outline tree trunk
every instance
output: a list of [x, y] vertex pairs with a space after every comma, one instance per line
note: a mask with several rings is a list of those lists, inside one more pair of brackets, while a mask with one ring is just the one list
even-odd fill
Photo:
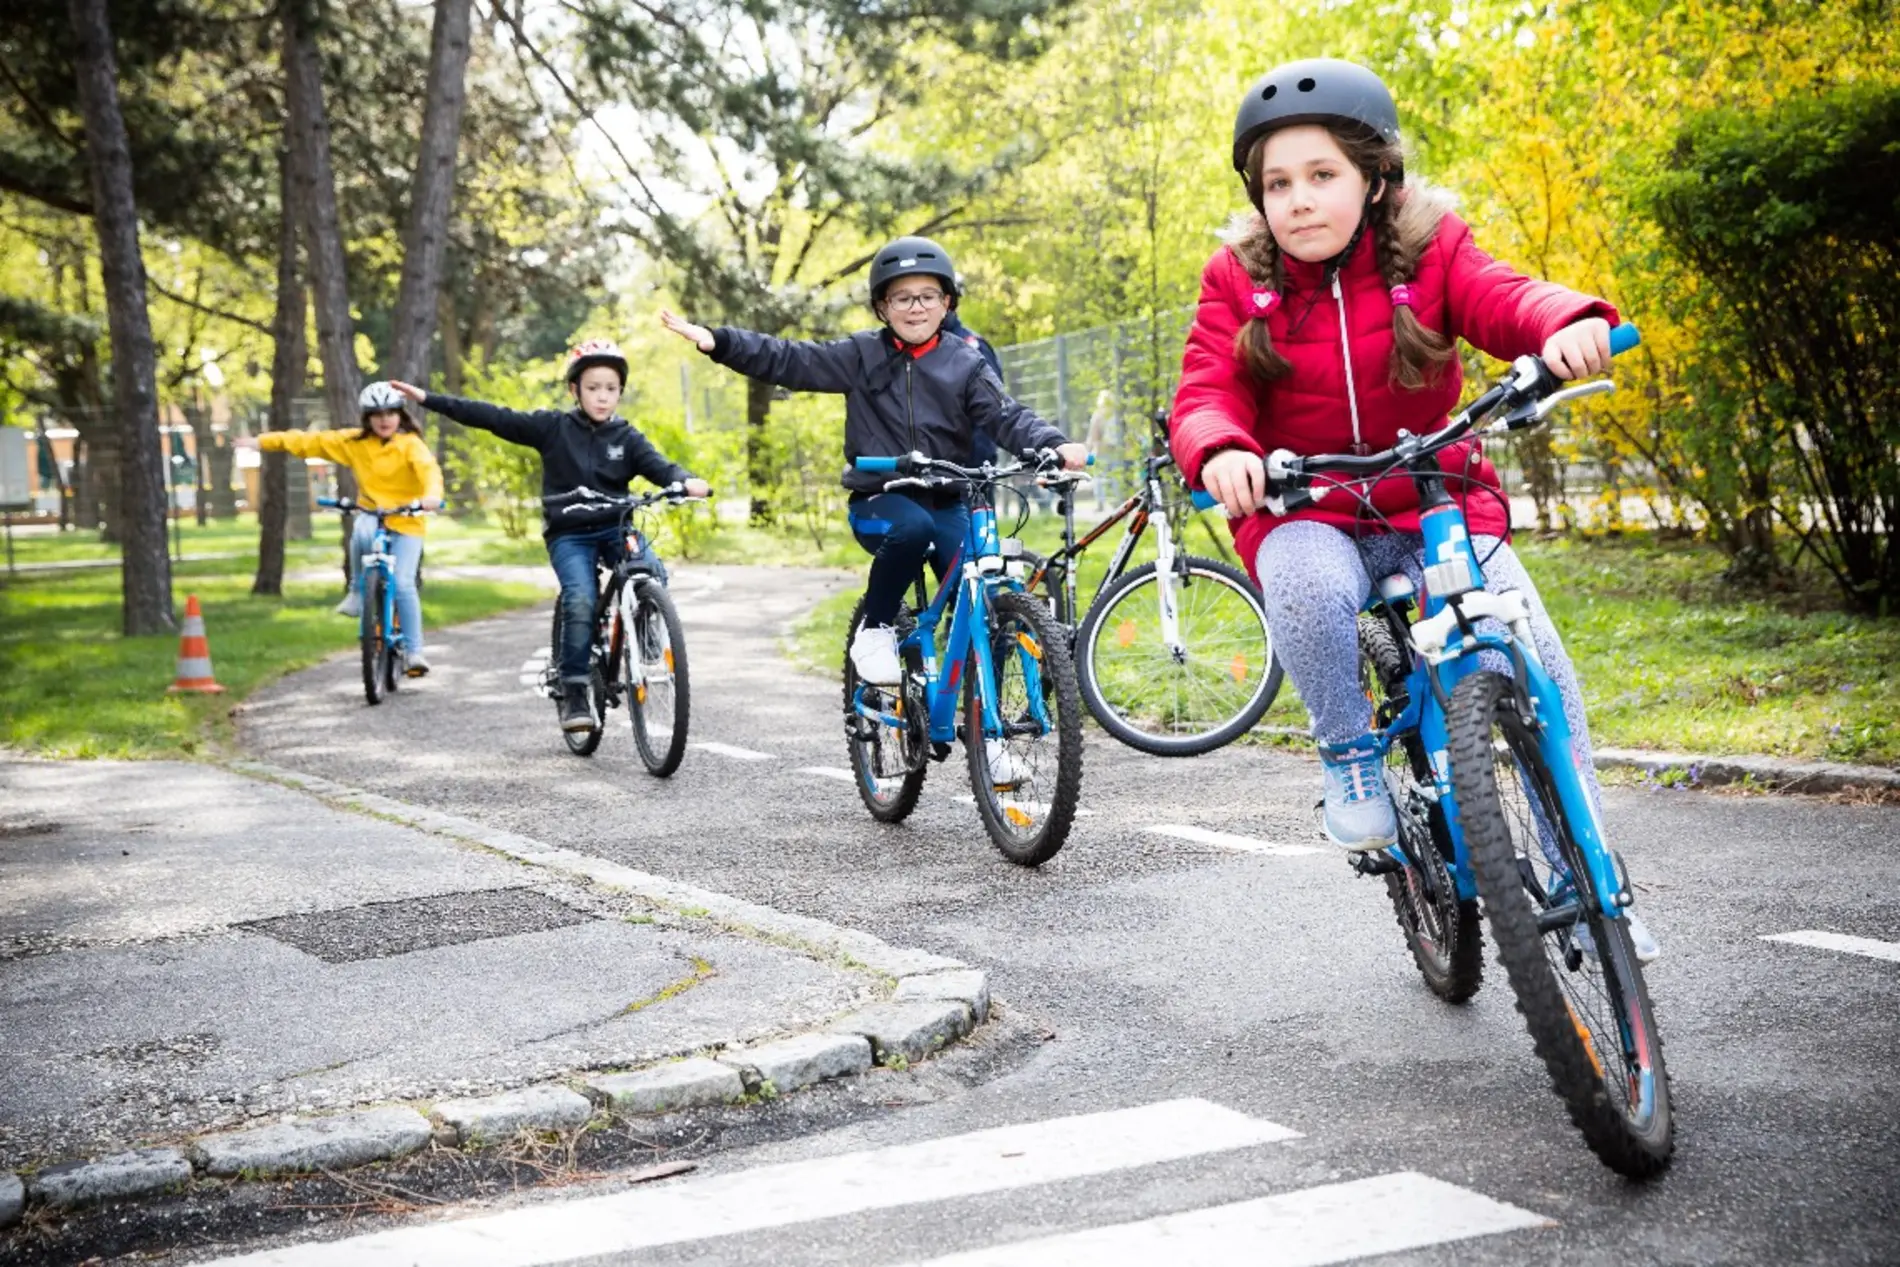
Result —
[[[347, 288], [346, 268], [314, 28], [315, 16], [308, 8], [309, 0], [283, 0], [284, 56], [290, 132], [297, 156], [292, 168], [313, 283], [319, 355], [322, 366], [327, 408], [334, 428], [358, 425], [357, 398], [361, 388], [360, 371], [354, 356], [354, 333]], [[349, 517], [344, 515], [341, 544], [345, 585], [349, 584]], [[339, 468], [337, 479], [339, 496], [354, 497], [355, 485], [348, 468]]]
[[404, 236], [404, 253], [388, 368], [392, 378], [427, 386], [429, 353], [436, 321], [462, 116], [466, 99], [465, 72], [469, 56], [471, 0], [436, 0], [431, 54], [419, 154], [408, 221]]
[[122, 576], [122, 622], [125, 635], [140, 635], [174, 630], [170, 562], [166, 550], [164, 465], [158, 428], [155, 352], [147, 308], [146, 278], [140, 253], [129, 148], [116, 85], [116, 62], [105, 0], [70, 0], [70, 15], [76, 42], [75, 67], [83, 116], [113, 355], [114, 398], [121, 430]]
[[[292, 400], [302, 391], [308, 354], [305, 317], [305, 295], [298, 267], [298, 233], [292, 193], [294, 158], [288, 150], [279, 152], [282, 213], [280, 217], [276, 307], [272, 328], [274, 343], [270, 405], [265, 430], [280, 431], [292, 428]], [[277, 450], [264, 453], [260, 479], [260, 532], [259, 559], [252, 592], [258, 595], [281, 596], [292, 483], [288, 468], [293, 460], [301, 475], [304, 461]], [[308, 505], [307, 480], [297, 480], [297, 493], [302, 497], [307, 537]]]
[[770, 447], [766, 432], [774, 388], [770, 381], [748, 378], [747, 383], [747, 417], [746, 450], [748, 482], [751, 490], [749, 518], [754, 525], [762, 526], [774, 522], [774, 513], [770, 494], [774, 486]]

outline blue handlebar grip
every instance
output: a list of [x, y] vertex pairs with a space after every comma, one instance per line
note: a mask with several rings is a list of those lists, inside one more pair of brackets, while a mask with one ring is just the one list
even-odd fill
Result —
[[868, 471], [894, 471], [898, 469], [900, 459], [896, 457], [868, 456], [861, 456], [855, 459], [855, 465], [857, 469]]
[[322, 508], [336, 508], [339, 504], [338, 499], [332, 498], [318, 498], [317, 505]]
[[1641, 336], [1636, 326], [1630, 323], [1626, 323], [1613, 327], [1610, 331], [1609, 341], [1612, 356], [1618, 355], [1637, 346], [1640, 342]]
[[1209, 510], [1219, 504], [1216, 498], [1204, 490], [1194, 490], [1191, 494], [1192, 503], [1197, 510]]
[[1085, 465], [1091, 467], [1096, 464], [1096, 455], [1092, 452], [1087, 455]]

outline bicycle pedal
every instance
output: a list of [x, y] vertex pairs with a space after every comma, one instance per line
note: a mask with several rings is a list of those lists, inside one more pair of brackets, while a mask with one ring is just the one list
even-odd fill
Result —
[[1362, 876], [1378, 876], [1398, 873], [1403, 870], [1403, 865], [1383, 850], [1374, 852], [1361, 852], [1348, 855], [1348, 861], [1355, 873]]

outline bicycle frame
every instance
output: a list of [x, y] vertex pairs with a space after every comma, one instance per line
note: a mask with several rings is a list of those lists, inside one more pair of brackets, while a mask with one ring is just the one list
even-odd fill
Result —
[[[396, 581], [390, 529], [382, 515], [378, 514], [376, 527], [369, 547], [361, 557], [362, 569], [356, 581], [360, 599], [366, 596], [368, 575], [372, 568], [382, 573], [383, 580], [381, 620], [386, 644], [396, 651], [406, 647], [406, 631], [399, 630], [396, 615]], [[371, 614], [365, 602], [359, 630], [366, 634], [370, 627]], [[376, 513], [359, 509], [357, 513]]]
[[[975, 660], [976, 688], [984, 736], [1000, 736], [1004, 728], [997, 702], [996, 670], [989, 638], [976, 633], [991, 628], [989, 595], [1001, 586], [1014, 585], [1006, 576], [994, 509], [985, 496], [973, 504], [962, 546], [947, 566], [935, 597], [916, 616], [916, 627], [899, 642], [900, 655], [914, 652], [923, 667], [929, 738], [933, 743], [950, 744], [956, 737], [957, 701], [966, 662]], [[1033, 652], [1023, 664], [1031, 720], [1046, 733], [1052, 728], [1041, 686], [1039, 658]], [[862, 686], [853, 708], [862, 716], [898, 730], [908, 728], [908, 719], [883, 712], [866, 703]], [[936, 632], [948, 610], [950, 621], [942, 658], [949, 666], [947, 674], [940, 671]]]
[[[1079, 540], [1075, 537], [1073, 496], [1075, 484], [1065, 484], [1059, 495], [1064, 516], [1064, 547], [1045, 561], [1025, 582], [1027, 589], [1043, 583], [1052, 564], [1062, 563], [1061, 607], [1057, 617], [1073, 629], [1079, 625], [1074, 560], [1111, 529], [1132, 514], [1134, 518], [1119, 543], [1097, 588], [1097, 594], [1125, 573], [1140, 539], [1151, 523], [1157, 540], [1156, 586], [1162, 639], [1175, 657], [1185, 652], [1179, 637], [1178, 610], [1174, 594], [1174, 546], [1159, 471], [1173, 460], [1164, 456], [1146, 461], [1146, 488], [1127, 499]], [[1206, 494], [1196, 494], [1197, 505]]]

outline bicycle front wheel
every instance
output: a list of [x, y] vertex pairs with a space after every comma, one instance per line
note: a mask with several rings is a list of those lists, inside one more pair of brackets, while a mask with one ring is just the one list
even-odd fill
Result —
[[678, 612], [667, 590], [656, 579], [640, 578], [629, 582], [635, 600], [627, 606], [633, 615], [621, 632], [621, 684], [635, 745], [648, 772], [657, 777], [669, 777], [681, 764], [687, 741], [690, 693], [685, 642]]
[[1077, 633], [1076, 672], [1082, 700], [1102, 727], [1126, 745], [1156, 756], [1191, 756], [1213, 751], [1249, 731], [1272, 704], [1283, 680], [1261, 599], [1245, 574], [1228, 564], [1198, 556], [1180, 556], [1171, 574], [1178, 646], [1163, 639], [1161, 588], [1153, 561], [1127, 573], [1098, 595]]
[[383, 578], [379, 571], [372, 569], [362, 577], [361, 654], [362, 679], [368, 704], [373, 706], [381, 703], [387, 693], [386, 660], [388, 656], [386, 633], [382, 623], [383, 601]]
[[974, 654], [965, 671], [964, 734], [975, 802], [991, 840], [1008, 859], [1024, 866], [1040, 865], [1062, 849], [1076, 813], [1082, 777], [1081, 707], [1073, 664], [1062, 632], [1041, 600], [1022, 593], [1000, 592], [991, 595], [990, 648], [996, 687], [997, 732], [985, 729]]
[[1453, 691], [1449, 712], [1451, 773], [1461, 824], [1493, 936], [1532, 1039], [1573, 1122], [1602, 1162], [1619, 1173], [1640, 1180], [1666, 1169], [1673, 1151], [1673, 1115], [1660, 1035], [1626, 920], [1606, 918], [1532, 725], [1520, 714], [1511, 680], [1493, 672], [1478, 672], [1462, 680]]

